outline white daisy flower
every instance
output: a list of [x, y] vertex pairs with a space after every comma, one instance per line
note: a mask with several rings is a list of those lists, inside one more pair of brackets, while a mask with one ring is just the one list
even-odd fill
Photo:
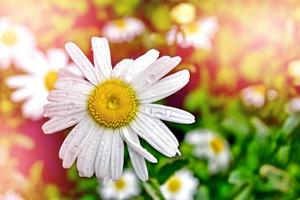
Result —
[[140, 35], [144, 32], [145, 28], [144, 24], [141, 20], [131, 17], [124, 17], [126, 18], [118, 19], [109, 22], [103, 27], [102, 31], [104, 36], [108, 38], [111, 42], [114, 42], [119, 43], [132, 41], [134, 38]]
[[291, 99], [290, 99], [286, 105], [285, 108], [286, 112], [290, 114], [293, 113], [300, 113], [300, 97], [295, 97]]
[[165, 199], [170, 200], [190, 200], [194, 199], [193, 197], [196, 192], [197, 188], [199, 184], [198, 180], [194, 177], [190, 171], [184, 169], [177, 172], [166, 181], [160, 188], [161, 191]]
[[[6, 18], [0, 18], [0, 68], [5, 68], [9, 67], [12, 63], [13, 62], [18, 63], [18, 62], [20, 58], [19, 57], [25, 53], [23, 52], [29, 52], [35, 49], [36, 44], [34, 35], [25, 27], [21, 25], [17, 25], [12, 23]], [[26, 49], [26, 51], [23, 50]]]
[[170, 13], [171, 19], [175, 22], [179, 24], [185, 24], [193, 22], [196, 16], [196, 9], [195, 5], [194, 5], [190, 3], [180, 3], [173, 8], [172, 9]]
[[167, 42], [167, 43], [171, 45], [175, 43], [179, 45], [180, 47], [184, 48], [193, 47], [197, 49], [210, 49], [212, 45], [211, 42], [212, 38], [215, 34], [218, 28], [218, 24], [216, 18], [214, 17], [209, 17], [202, 20], [192, 23], [181, 25], [179, 28], [174, 26], [167, 34], [166, 38]]
[[125, 170], [122, 176], [116, 181], [109, 181], [107, 186], [103, 187], [99, 186], [99, 191], [103, 199], [128, 199], [135, 196], [139, 195], [140, 191], [138, 180], [134, 173], [130, 170]]
[[204, 158], [208, 159], [208, 166], [210, 173], [214, 174], [220, 171], [227, 169], [230, 163], [231, 157], [231, 155], [229, 145], [221, 136], [209, 130], [203, 129], [197, 129], [199, 130], [194, 130], [188, 133], [186, 136], [185, 140], [190, 144], [194, 145], [194, 155], [200, 158]]
[[81, 51], [77, 45], [71, 42], [66, 44], [66, 50], [82, 72], [86, 79], [70, 76], [58, 79], [55, 90], [50, 92], [48, 99], [50, 103], [45, 108], [45, 116], [52, 118], [42, 126], [43, 130], [46, 134], [57, 132], [72, 126], [76, 125], [65, 140], [58, 154], [63, 161], [63, 167], [70, 168], [77, 157], [77, 167], [81, 176], [90, 177], [95, 173], [104, 185], [111, 179], [118, 180], [122, 173], [123, 166], [124, 140], [127, 144], [130, 157], [137, 176], [144, 181], [148, 179], [148, 173], [144, 158], [151, 162], [156, 163], [156, 158], [140, 145], [138, 136], [142, 138], [164, 155], [172, 157], [179, 153], [177, 139], [161, 120], [183, 123], [194, 123], [194, 116], [189, 113], [179, 109], [152, 103], [168, 96], [179, 90], [189, 82], [189, 71], [183, 70], [165, 77], [168, 73], [179, 64], [182, 58], [165, 56], [158, 59], [159, 52], [152, 49], [142, 56], [135, 60], [125, 59], [120, 62], [112, 69], [109, 45], [105, 38], [92, 37], [92, 44], [95, 68]]
[[296, 61], [292, 61], [288, 66], [287, 75], [288, 73], [288, 75], [292, 80], [295, 85], [300, 85], [300, 60], [294, 60]]
[[257, 108], [262, 108], [264, 105], [266, 101], [266, 87], [265, 87], [262, 85], [257, 85], [253, 86], [250, 86], [243, 89], [241, 93], [243, 103], [247, 106], [249, 106]]
[[0, 199], [3, 200], [24, 200], [24, 198], [17, 193], [16, 193], [12, 191], [9, 191], [5, 192], [2, 196], [0, 193]]
[[[64, 51], [60, 49], [52, 49], [47, 52], [47, 55], [45, 55], [41, 52], [36, 50], [29, 55], [22, 57], [22, 61], [20, 63], [20, 68], [24, 70], [28, 74], [24, 75], [18, 75], [8, 78], [6, 82], [8, 86], [12, 88], [18, 89], [12, 93], [11, 97], [12, 101], [17, 102], [25, 101], [22, 107], [22, 112], [23, 116], [30, 119], [35, 120], [42, 119], [44, 111], [44, 107], [48, 101], [47, 102], [47, 97], [50, 90], [54, 89], [54, 84], [57, 78], [58, 70], [68, 65], [68, 57]], [[75, 69], [70, 64], [67, 69]]]

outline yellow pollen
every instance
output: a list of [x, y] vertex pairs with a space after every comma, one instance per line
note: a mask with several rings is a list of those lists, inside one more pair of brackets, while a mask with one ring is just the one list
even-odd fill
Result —
[[121, 80], [117, 79], [111, 79], [99, 84], [91, 93], [88, 99], [87, 107], [90, 114], [95, 121], [102, 126], [106, 128], [119, 128], [124, 126], [130, 123], [135, 117], [137, 112], [138, 106], [138, 102], [136, 94], [133, 88], [128, 84]]
[[256, 85], [258, 86], [253, 86], [253, 88], [255, 92], [260, 94], [263, 95], [264, 95], [264, 94], [266, 90], [266, 88], [262, 85]]
[[193, 34], [199, 31], [199, 26], [195, 23], [194, 23], [187, 25], [184, 29], [184, 33], [187, 35]]
[[117, 19], [119, 20], [114, 20], [114, 23], [118, 28], [123, 29], [126, 27], [126, 23], [124, 19]]
[[117, 188], [115, 189], [119, 191], [124, 189], [126, 187], [126, 183], [123, 178], [120, 179], [114, 182], [114, 187]]
[[54, 89], [54, 87], [55, 83], [57, 79], [57, 71], [50, 71], [45, 75], [44, 80], [44, 82], [45, 86], [49, 92], [50, 91]]
[[167, 185], [169, 191], [173, 193], [177, 193], [181, 188], [182, 187], [182, 183], [180, 179], [179, 178], [174, 176], [175, 177], [172, 177], [168, 180]]
[[223, 151], [224, 147], [224, 143], [223, 142], [220, 138], [216, 137], [215, 137], [210, 141], [210, 145], [212, 149], [214, 152], [214, 153], [218, 154]]
[[18, 37], [15, 31], [11, 30], [8, 30], [3, 33], [2, 34], [0, 38], [1, 43], [2, 43], [7, 46], [14, 46], [18, 41]]

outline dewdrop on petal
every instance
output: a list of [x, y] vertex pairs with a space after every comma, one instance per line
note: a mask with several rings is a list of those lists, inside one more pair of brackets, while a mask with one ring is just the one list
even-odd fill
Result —
[[174, 135], [161, 120], [187, 124], [194, 123], [194, 116], [186, 111], [171, 107], [152, 103], [167, 97], [178, 91], [189, 82], [189, 73], [186, 69], [167, 76], [166, 75], [180, 63], [181, 57], [163, 56], [159, 58], [159, 52], [153, 49], [136, 59], [125, 59], [121, 61], [112, 68], [109, 45], [106, 38], [92, 37], [92, 45], [95, 66], [89, 61], [76, 44], [70, 42], [65, 45], [67, 52], [84, 76], [84, 78], [76, 76], [70, 73], [58, 78], [54, 90], [49, 93], [48, 99], [50, 103], [45, 106], [45, 116], [51, 119], [42, 126], [44, 133], [49, 134], [57, 132], [76, 125], [66, 138], [60, 149], [59, 156], [63, 161], [63, 167], [70, 168], [77, 158], [77, 167], [80, 176], [91, 177], [94, 173], [104, 186], [111, 180], [118, 180], [122, 175], [124, 160], [124, 142], [126, 142], [131, 161], [136, 174], [143, 181], [149, 179], [145, 159], [153, 163], [157, 162], [156, 158], [140, 145], [139, 136], [162, 154], [168, 157], [173, 157], [180, 153], [178, 148], [179, 143]]

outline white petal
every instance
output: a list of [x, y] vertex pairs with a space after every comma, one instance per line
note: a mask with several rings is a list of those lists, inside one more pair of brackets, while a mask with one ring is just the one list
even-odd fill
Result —
[[122, 60], [118, 63], [117, 63], [113, 69], [113, 77], [120, 77], [128, 72], [128, 71], [133, 64], [134, 62], [134, 60], [130, 59], [124, 59]]
[[135, 77], [149, 66], [158, 58], [159, 54], [158, 50], [152, 49], [141, 56], [135, 60], [132, 66], [127, 73], [123, 76], [122, 77], [125, 81], [130, 82], [135, 79]]
[[22, 106], [22, 113], [25, 118], [28, 118], [32, 120], [38, 120], [42, 118], [43, 117], [44, 109], [43, 111], [44, 106], [46, 103], [46, 96], [44, 95], [38, 95], [38, 94], [34, 96], [26, 101]]
[[176, 92], [186, 85], [189, 81], [189, 71], [187, 70], [183, 70], [168, 76], [162, 79], [139, 94], [139, 98], [141, 103], [151, 103], [162, 99]]
[[110, 178], [108, 171], [107, 174], [104, 178], [101, 179], [101, 185], [103, 186], [107, 186], [108, 182], [109, 184]]
[[112, 130], [106, 129], [102, 136], [98, 149], [95, 165], [95, 170], [97, 178], [104, 178], [107, 174], [109, 171], [110, 162], [111, 156], [111, 149], [112, 137], [113, 133]]
[[[128, 150], [131, 162], [137, 176], [143, 181], [149, 180], [148, 179], [148, 172], [145, 160], [143, 156], [139, 154], [133, 149], [129, 146], [128, 145]], [[132, 130], [130, 136], [131, 140], [139, 145], [140, 145], [140, 143], [137, 135]]]
[[[58, 77], [61, 78], [72, 78], [70, 77], [74, 78], [78, 78], [82, 79], [81, 77], [73, 72], [72, 72], [70, 68], [61, 68], [58, 72]], [[78, 72], [79, 75], [81, 72]], [[78, 66], [73, 65], [76, 67]]]
[[12, 101], [17, 102], [19, 102], [29, 98], [30, 97], [34, 95], [33, 92], [34, 92], [31, 87], [24, 87], [19, 89], [18, 89], [12, 93], [11, 97]]
[[94, 60], [96, 75], [98, 79], [99, 82], [110, 77], [111, 77], [112, 69], [111, 58], [109, 46], [108, 42], [106, 38], [94, 37], [92, 39], [92, 44]]
[[[70, 132], [65, 139], [60, 149], [59, 154], [59, 158], [62, 159], [63, 159], [64, 155], [65, 155], [66, 151], [71, 143], [78, 143], [84, 136], [89, 129], [92, 123], [90, 117], [86, 115], [82, 119]], [[75, 140], [77, 141], [72, 141]]]
[[64, 50], [62, 49], [51, 49], [49, 50], [48, 50], [47, 54], [49, 65], [50, 66], [52, 70], [59, 70], [61, 68], [65, 67], [68, 62], [68, 58]]
[[178, 149], [178, 140], [174, 141], [165, 130], [161, 128], [161, 124], [163, 124], [164, 123], [159, 124], [150, 118], [144, 115], [140, 114], [137, 118], [137, 120], [132, 123], [131, 126], [136, 133], [150, 144], [150, 145], [163, 154], [168, 157], [174, 157], [179, 150]]
[[155, 61], [154, 63], [147, 68], [141, 73], [140, 72], [139, 76], [131, 83], [135, 85], [138, 91], [142, 91], [146, 88], [157, 82], [157, 81], [163, 77], [180, 63], [181, 59], [179, 56], [171, 58], [167, 56], [164, 56]]
[[141, 105], [140, 106], [140, 111], [154, 118], [162, 119], [163, 120], [173, 122], [186, 124], [190, 124], [195, 122], [195, 117], [191, 114], [183, 110], [172, 107], [156, 104], [143, 104]]
[[122, 139], [118, 130], [115, 130], [113, 134], [113, 136], [111, 148], [111, 161], [110, 168], [111, 176], [112, 180], [116, 181], [117, 180], [121, 177], [123, 169], [124, 157], [124, 144]]
[[[93, 129], [94, 129], [93, 123], [91, 121], [87, 116], [83, 121], [83, 123], [78, 124], [72, 131], [76, 132], [72, 134], [71, 138], [62, 151], [64, 151], [62, 156], [63, 162], [63, 167], [65, 168], [69, 168], [72, 166], [76, 159], [78, 155], [89, 140], [91, 138]], [[76, 137], [73, 136], [76, 135]]]
[[34, 76], [26, 75], [19, 75], [11, 77], [6, 80], [6, 83], [9, 87], [14, 88], [25, 87], [23, 86], [28, 85], [33, 82], [34, 78]]
[[129, 131], [125, 128], [122, 129], [122, 133], [121, 135], [122, 137], [130, 147], [145, 158], [149, 161], [153, 163], [156, 163], [157, 161], [157, 159], [150, 153], [144, 148], [142, 146], [131, 139], [130, 134], [132, 134], [133, 133], [129, 133]]
[[70, 102], [74, 101], [79, 102], [87, 102], [87, 95], [84, 94], [79, 92], [73, 92], [62, 90], [53, 90], [49, 92], [48, 99], [49, 101], [58, 102]]
[[95, 171], [95, 161], [98, 148], [101, 137], [101, 135], [99, 135], [99, 129], [98, 129], [96, 124], [95, 124], [92, 131], [88, 134], [92, 134], [91, 135], [83, 148], [80, 152], [78, 156], [77, 163], [77, 167], [80, 173], [83, 177], [92, 177]]
[[68, 42], [65, 46], [65, 48], [69, 55], [80, 70], [83, 74], [89, 81], [95, 85], [98, 83], [94, 68], [90, 61], [88, 59], [76, 44], [71, 42]]
[[56, 83], [55, 84], [55, 88], [57, 89], [69, 91], [76, 92], [85, 93], [83, 94], [89, 95], [94, 87], [93, 85], [86, 81], [82, 79], [78, 78], [74, 78], [68, 77], [70, 78], [62, 78], [58, 79]]
[[87, 113], [79, 113], [68, 116], [60, 117], [56, 117], [51, 119], [45, 123], [44, 124], [42, 127], [42, 129], [45, 134], [49, 134], [57, 132], [73, 126], [79, 122], [86, 114]]
[[66, 116], [74, 114], [81, 112], [85, 112], [86, 110], [86, 104], [82, 103], [72, 102], [63, 102], [61, 103], [51, 103], [46, 105], [44, 109], [45, 111], [44, 117], [57, 117]]

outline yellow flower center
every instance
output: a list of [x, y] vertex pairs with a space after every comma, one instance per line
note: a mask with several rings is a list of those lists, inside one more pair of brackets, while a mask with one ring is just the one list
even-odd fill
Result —
[[214, 152], [214, 153], [218, 154], [223, 151], [224, 147], [224, 143], [223, 142], [220, 138], [216, 137], [215, 137], [210, 141], [210, 145], [212, 149]]
[[122, 178], [114, 182], [114, 185], [115, 189], [119, 191], [124, 189], [126, 187], [126, 183], [124, 179]]
[[124, 126], [130, 123], [135, 117], [137, 112], [138, 106], [138, 102], [136, 94], [133, 88], [128, 84], [121, 80], [115, 79], [111, 79], [105, 81], [97, 86], [95, 88], [89, 96], [87, 105], [89, 113], [96, 122], [102, 126], [108, 128], [119, 128]]
[[196, 14], [196, 8], [193, 4], [187, 3], [180, 3], [172, 9], [170, 15], [172, 20], [179, 24], [185, 24], [190, 23], [195, 20]]
[[0, 42], [7, 46], [13, 46], [18, 42], [18, 38], [17, 33], [13, 30], [9, 30], [5, 31], [4, 33], [2, 33], [0, 41], [2, 41]]
[[8, 101], [10, 100], [4, 99], [0, 101], [0, 111], [4, 113], [8, 113], [7, 114], [11, 112], [13, 110], [13, 106], [12, 102]]
[[177, 193], [181, 188], [182, 187], [182, 183], [180, 179], [179, 178], [174, 176], [175, 177], [171, 177], [167, 183], [168, 190], [173, 193]]
[[118, 28], [123, 29], [126, 27], [126, 23], [124, 19], [117, 19], [119, 20], [114, 20], [114, 23]]
[[190, 35], [195, 33], [199, 31], [199, 27], [198, 24], [194, 23], [188, 25], [184, 28], [184, 32], [186, 35]]
[[266, 90], [266, 89], [263, 85], [259, 85], [257, 86], [253, 86], [254, 91], [259, 94], [264, 95]]
[[44, 83], [48, 91], [50, 91], [54, 89], [54, 86], [57, 79], [58, 73], [57, 75], [57, 71], [50, 71], [45, 75], [44, 79]]

